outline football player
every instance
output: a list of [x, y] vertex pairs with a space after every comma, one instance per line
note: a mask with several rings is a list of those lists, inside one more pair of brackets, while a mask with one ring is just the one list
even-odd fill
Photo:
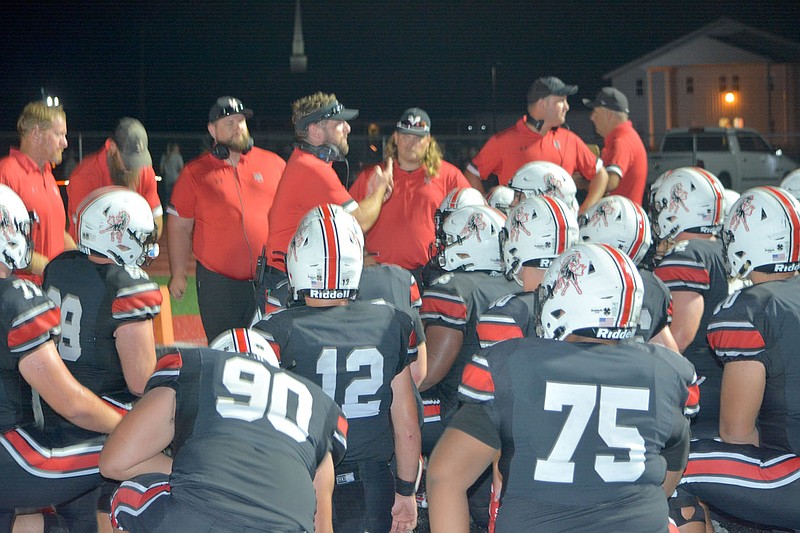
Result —
[[[147, 392], [107, 440], [100, 457], [101, 473], [109, 478], [124, 480], [112, 499], [112, 524], [131, 533], [150, 531], [234, 532], [249, 531], [332, 531], [330, 506], [334, 464], [341, 458], [346, 447], [347, 424], [338, 406], [318, 387], [302, 377], [278, 368], [277, 358], [265, 339], [253, 331], [237, 329], [224, 332], [206, 348], [182, 348], [159, 359], [157, 368], [147, 385]], [[171, 457], [162, 452], [170, 446]]]
[[576, 197], [577, 191], [575, 183], [570, 174], [559, 165], [546, 161], [532, 161], [519, 168], [514, 175], [509, 183], [509, 187], [515, 191], [514, 201], [511, 203], [511, 207], [515, 206], [522, 198], [545, 195], [555, 197], [564, 202], [577, 218], [579, 207]]
[[541, 312], [538, 325], [545, 338], [511, 339], [474, 355], [464, 371], [459, 393], [465, 404], [454, 417], [431, 457], [427, 483], [432, 531], [469, 532], [466, 490], [501, 451], [500, 467], [505, 483], [495, 531], [668, 531], [667, 491], [671, 493], [684, 467], [689, 444], [689, 424], [682, 410], [694, 375], [691, 364], [677, 354], [658, 345], [626, 341], [635, 335], [642, 302], [642, 281], [632, 261], [617, 249], [601, 244], [577, 244], [560, 255], [549, 268], [541, 285]]
[[[336, 486], [333, 493], [333, 525], [337, 532], [373, 532], [408, 531], [416, 527], [417, 511], [415, 493], [420, 453], [420, 429], [409, 363], [415, 354], [412, 318], [385, 301], [354, 301], [359, 288], [363, 259], [363, 235], [355, 219], [339, 206], [328, 204], [313, 209], [303, 218], [289, 246], [286, 261], [291, 295], [296, 305], [269, 315], [255, 326], [269, 341], [284, 367], [315, 382], [340, 405], [349, 422], [349, 447], [343, 462], [336, 467]], [[395, 456], [397, 476], [393, 478], [390, 461]]]
[[[40, 431], [41, 420], [32, 400], [41, 405], [45, 403], [64, 420], [96, 435], [110, 432], [122, 418], [121, 413], [99, 398], [75, 379], [59, 356], [54, 341], [61, 332], [58, 307], [34, 283], [14, 277], [13, 271], [28, 266], [32, 251], [30, 215], [20, 198], [8, 187], [0, 184], [0, 329], [0, 477], [0, 531], [10, 531], [15, 521], [15, 508], [37, 509], [55, 505], [59, 514], [32, 514], [17, 516], [16, 527], [61, 532], [64, 518], [71, 531], [96, 531], [95, 507], [101, 479], [97, 466], [102, 437], [73, 443], [67, 447], [54, 447], [49, 438]], [[69, 506], [58, 507], [67, 502], [73, 502]]]
[[800, 268], [800, 206], [787, 191], [774, 187], [758, 187], [744, 192], [733, 206], [722, 235], [731, 276], [752, 280], [752, 286], [735, 293], [717, 306], [707, 329], [708, 342], [723, 365], [720, 407], [719, 440], [703, 439], [692, 442], [690, 457], [681, 486], [715, 508], [738, 518], [790, 530], [800, 527], [800, 427], [800, 362], [797, 356], [800, 331], [800, 279], [795, 275]]
[[716, 437], [719, 423], [719, 395], [722, 370], [707, 345], [705, 332], [715, 306], [728, 296], [728, 284], [722, 249], [722, 241], [716, 237], [723, 221], [723, 187], [714, 175], [700, 168], [688, 167], [665, 172], [654, 195], [650, 213], [654, 235], [665, 255], [656, 265], [655, 273], [664, 283], [670, 291], [673, 303], [673, 317], [670, 329], [680, 352], [694, 364], [698, 375], [702, 405], [692, 422], [693, 437]]
[[546, 271], [553, 259], [578, 241], [578, 223], [572, 211], [558, 198], [545, 196], [525, 198], [512, 208], [506, 221], [502, 247], [506, 276], [515, 280], [523, 288], [521, 293], [505, 295], [494, 301], [480, 317], [476, 329], [481, 348], [486, 348], [506, 339], [536, 336], [534, 319], [538, 313], [538, 289]]
[[640, 264], [647, 254], [652, 243], [650, 220], [643, 208], [626, 197], [615, 195], [611, 195], [604, 198], [588, 210], [586, 214], [579, 220], [581, 241], [608, 244], [628, 255], [637, 266], [644, 285], [643, 307], [637, 334], [643, 340], [660, 344], [675, 351], [679, 351], [669, 326], [672, 319], [672, 303], [669, 289], [650, 271], [641, 268]]

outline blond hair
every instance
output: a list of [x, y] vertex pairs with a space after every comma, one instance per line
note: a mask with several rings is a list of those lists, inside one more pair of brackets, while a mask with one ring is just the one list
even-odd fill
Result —
[[61, 106], [48, 106], [44, 101], [33, 101], [26, 105], [18, 119], [17, 124], [17, 130], [21, 138], [27, 135], [36, 127], [47, 130], [52, 127], [54, 121], [58, 118], [66, 119], [65, 112]]
[[[330, 105], [337, 100], [335, 94], [326, 94], [319, 91], [311, 95], [306, 96], [297, 100], [292, 103], [292, 122], [296, 125], [300, 119], [313, 113], [326, 106]], [[302, 137], [305, 136], [304, 132], [297, 131], [296, 134]]]
[[[431, 136], [429, 140], [428, 146], [422, 160], [422, 165], [426, 170], [426, 184], [438, 175], [443, 157], [443, 153], [435, 138]], [[397, 156], [397, 147], [393, 134], [389, 139], [384, 150], [384, 159], [392, 158], [396, 160]]]

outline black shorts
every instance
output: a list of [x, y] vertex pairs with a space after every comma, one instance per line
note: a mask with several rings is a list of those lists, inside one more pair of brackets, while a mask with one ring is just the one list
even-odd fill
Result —
[[388, 463], [376, 462], [363, 462], [361, 463], [341, 463], [336, 469], [336, 483], [333, 494], [333, 524], [335, 533], [378, 533], [390, 531], [392, 523], [391, 510], [395, 500], [394, 477]]

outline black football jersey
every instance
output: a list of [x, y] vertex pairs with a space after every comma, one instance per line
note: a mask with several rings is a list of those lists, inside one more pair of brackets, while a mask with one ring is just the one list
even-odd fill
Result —
[[394, 443], [390, 415], [392, 396], [391, 382], [415, 357], [416, 347], [411, 345], [414, 336], [410, 317], [384, 301], [356, 301], [344, 306], [318, 308], [306, 306], [291, 307], [271, 314], [254, 327], [263, 332], [281, 361], [281, 366], [316, 383], [342, 408], [349, 424], [347, 461], [388, 461], [394, 453]]
[[379, 264], [366, 267], [362, 270], [362, 274], [359, 285], [358, 300], [366, 300], [383, 299], [409, 315], [413, 320], [417, 344], [425, 342], [424, 327], [418, 312], [421, 305], [421, 296], [418, 285], [411, 272], [396, 265], [384, 264]]
[[13, 276], [0, 279], [0, 341], [0, 428], [1, 432], [18, 425], [26, 425], [34, 422], [31, 388], [18, 371], [19, 360], [29, 352], [37, 348], [52, 338], [56, 339], [60, 332], [59, 308], [44, 295], [40, 287], [30, 281], [19, 279]]
[[[800, 455], [800, 359], [797, 354], [800, 343], [800, 276], [788, 280], [763, 283], [736, 292], [718, 306], [708, 328], [708, 339], [718, 358], [726, 365], [740, 361], [757, 361], [763, 364], [766, 370], [766, 385], [757, 421], [761, 446], [783, 450]], [[701, 395], [701, 409], [704, 400]]]
[[459, 391], [463, 403], [481, 405], [483, 418], [473, 418], [474, 424], [457, 416], [453, 426], [479, 438], [487, 426], [494, 428], [501, 450], [500, 468], [504, 478], [502, 501], [496, 532], [544, 530], [549, 531], [666, 531], [668, 507], [661, 486], [666, 470], [681, 470], [688, 454], [689, 425], [683, 411], [694, 375], [692, 365], [679, 355], [660, 346], [634, 342], [615, 345], [564, 342], [534, 338], [504, 341], [474, 356], [465, 369]]
[[695, 427], [696, 436], [712, 437], [718, 425], [719, 415], [719, 395], [721, 384], [722, 368], [714, 356], [706, 340], [706, 331], [715, 307], [728, 296], [728, 285], [721, 240], [695, 240], [679, 241], [656, 267], [655, 273], [664, 283], [670, 291], [689, 291], [701, 294], [704, 302], [704, 311], [695, 337], [682, 354], [693, 363], [701, 383], [700, 412], [696, 420], [703, 428]]
[[[86, 254], [74, 250], [62, 253], [47, 265], [44, 275], [43, 287], [46, 293], [61, 309], [61, 322], [62, 334], [58, 344], [59, 353], [72, 374], [79, 382], [99, 396], [118, 405], [130, 404], [135, 397], [128, 390], [117, 351], [114, 334], [118, 327], [129, 322], [153, 319], [160, 311], [162, 297], [157, 284], [139, 267], [99, 264], [90, 261]], [[44, 403], [42, 408], [46, 430], [60, 426], [73, 427]]]
[[503, 296], [521, 292], [522, 287], [515, 282], [507, 279], [499, 273], [482, 271], [467, 272], [457, 271], [442, 274], [427, 287], [423, 294], [420, 315], [426, 327], [434, 325], [454, 329], [463, 333], [463, 342], [461, 350], [447, 375], [436, 385], [422, 394], [422, 398], [438, 398], [441, 402], [442, 415], [448, 416], [457, 406], [457, 390], [463, 368], [470, 357], [480, 349], [479, 339], [476, 329], [479, 318], [495, 300]]
[[644, 290], [640, 323], [636, 335], [647, 342], [672, 322], [672, 306], [671, 293], [664, 283], [650, 271], [639, 268], [639, 272], [642, 278]]
[[146, 390], [167, 386], [176, 392], [175, 436], [172, 445], [173, 465], [170, 483], [173, 497], [215, 516], [230, 516], [232, 522], [260, 531], [313, 531], [315, 500], [313, 478], [320, 462], [330, 450], [335, 462], [340, 460], [346, 446], [347, 424], [339, 408], [315, 385], [301, 377], [274, 367], [251, 354], [218, 351], [205, 348], [189, 348], [162, 356]]
[[490, 306], [479, 318], [476, 330], [481, 348], [486, 348], [504, 340], [537, 336], [536, 327], [536, 317], [539, 311], [539, 304], [538, 291], [530, 291], [517, 294], [509, 294], [501, 297], [493, 302]]

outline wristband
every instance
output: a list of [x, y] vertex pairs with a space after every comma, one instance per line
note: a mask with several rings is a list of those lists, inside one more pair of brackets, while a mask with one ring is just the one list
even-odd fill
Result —
[[400, 477], [395, 477], [395, 492], [401, 496], [405, 496], [405, 497], [413, 495], [416, 491], [415, 482], [411, 482], [405, 481], [399, 478]]

